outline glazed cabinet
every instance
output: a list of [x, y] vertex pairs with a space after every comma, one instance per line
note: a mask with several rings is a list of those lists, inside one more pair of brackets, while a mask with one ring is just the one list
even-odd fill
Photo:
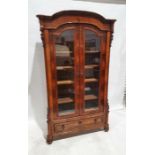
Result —
[[46, 70], [48, 101], [48, 129], [47, 142], [50, 143], [54, 140], [94, 131], [103, 130], [108, 131], [109, 127], [108, 122], [108, 72], [109, 68], [110, 46], [112, 38], [113, 28], [115, 20], [108, 20], [101, 16], [95, 13], [82, 11], [63, 11], [52, 15], [54, 16], [36, 15], [39, 19], [40, 23], [41, 36], [43, 43]]

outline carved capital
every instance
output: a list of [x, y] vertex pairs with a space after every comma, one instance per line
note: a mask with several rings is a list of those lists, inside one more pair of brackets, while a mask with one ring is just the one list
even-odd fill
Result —
[[113, 32], [111, 32], [110, 42], [110, 46], [111, 48], [113, 37]]
[[41, 27], [40, 30], [41, 34], [40, 32], [42, 42], [43, 44], [44, 49], [45, 47], [45, 43], [44, 38], [43, 29]]

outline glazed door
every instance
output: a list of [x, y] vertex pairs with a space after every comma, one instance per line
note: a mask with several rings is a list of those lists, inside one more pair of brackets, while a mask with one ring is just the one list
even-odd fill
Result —
[[78, 34], [78, 28], [75, 26], [66, 26], [68, 27], [63, 27], [58, 30], [51, 35], [54, 36], [54, 51], [56, 60], [55, 64], [55, 68], [56, 80], [55, 79], [56, 85], [56, 95], [54, 103], [54, 114], [56, 118], [59, 117], [63, 117], [79, 115], [79, 87], [79, 63], [79, 49], [78, 51], [79, 46], [78, 41], [79, 43]]
[[52, 33], [51, 35], [54, 39], [52, 44], [54, 48], [53, 59], [54, 64], [55, 64], [54, 68], [55, 78], [53, 81], [55, 83], [54, 96], [54, 114], [55, 118], [61, 117], [76, 116], [86, 113], [90, 113], [95, 111], [99, 111], [103, 110], [104, 94], [103, 89], [104, 91], [104, 80], [105, 58], [105, 48], [106, 34], [93, 27], [84, 25], [78, 26], [69, 26], [63, 27]]
[[85, 113], [89, 113], [103, 110], [104, 94], [104, 78], [105, 58], [105, 49], [106, 33], [101, 32], [97, 29], [93, 27], [89, 26], [81, 26], [81, 42], [82, 46], [80, 52], [80, 64], [82, 64], [80, 67], [80, 81], [81, 89], [80, 87], [81, 97], [81, 114]]

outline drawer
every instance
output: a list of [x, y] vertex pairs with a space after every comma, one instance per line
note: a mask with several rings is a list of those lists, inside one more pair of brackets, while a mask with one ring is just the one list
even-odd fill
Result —
[[55, 125], [55, 129], [54, 127], [56, 133], [61, 132], [69, 131], [74, 129], [77, 128], [78, 128], [79, 124], [79, 122], [75, 121], [77, 122], [73, 121], [75, 122], [71, 122], [58, 124]]
[[97, 117], [97, 118], [86, 119], [85, 118], [82, 122], [83, 125], [92, 124], [97, 124], [103, 122], [103, 119], [101, 117]]
[[68, 132], [81, 131], [81, 130], [96, 128], [98, 125], [103, 124], [103, 118], [101, 117], [96, 117], [94, 118], [85, 119], [81, 120], [77, 120], [64, 123], [59, 124], [55, 124], [54, 129], [55, 133]]

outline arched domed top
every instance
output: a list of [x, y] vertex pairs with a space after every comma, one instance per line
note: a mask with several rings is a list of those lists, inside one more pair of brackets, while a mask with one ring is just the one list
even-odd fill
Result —
[[71, 10], [63, 10], [65, 11], [61, 11], [54, 14], [50, 16], [46, 15], [38, 15], [36, 16], [40, 19], [47, 19], [54, 20], [54, 19], [59, 17], [61, 16], [70, 15], [77, 16], [81, 15], [85, 17], [93, 17], [98, 19], [102, 21], [103, 22], [107, 22], [112, 23], [116, 21], [117, 20], [111, 19], [107, 19], [102, 16], [101, 15], [94, 12], [85, 11]]
[[87, 23], [91, 24], [91, 22], [95, 25], [102, 30], [104, 30], [104, 27], [108, 27], [107, 24], [109, 25], [110, 23], [110, 29], [108, 29], [106, 30], [113, 31], [113, 25], [116, 20], [111, 19], [107, 19], [100, 15], [96, 13], [87, 11], [70, 10], [66, 10], [64, 11], [58, 12], [50, 16], [46, 15], [37, 15], [37, 16], [39, 19], [41, 26], [41, 28], [55, 29], [61, 25], [63, 24], [72, 23]]

